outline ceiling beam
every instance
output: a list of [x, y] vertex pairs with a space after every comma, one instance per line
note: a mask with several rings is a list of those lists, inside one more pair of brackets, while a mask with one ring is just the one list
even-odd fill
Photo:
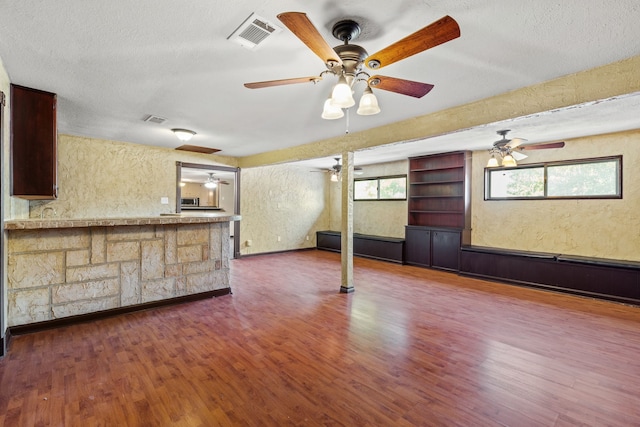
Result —
[[625, 60], [569, 75], [474, 102], [384, 126], [288, 148], [244, 157], [238, 159], [239, 167], [244, 168], [283, 163], [330, 156], [345, 151], [353, 151], [406, 141], [430, 138], [500, 121], [518, 118], [542, 112], [566, 108], [585, 103], [640, 92], [640, 55]]

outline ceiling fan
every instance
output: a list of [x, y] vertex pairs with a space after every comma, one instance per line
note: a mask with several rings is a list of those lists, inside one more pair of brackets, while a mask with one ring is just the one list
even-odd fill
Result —
[[[340, 180], [342, 167], [340, 163], [340, 159], [341, 158], [337, 157], [333, 159], [337, 162], [328, 169], [321, 172], [327, 172], [331, 173], [331, 181], [336, 182]], [[354, 167], [354, 175], [362, 175], [363, 171], [362, 167]]]
[[222, 184], [226, 185], [230, 184], [227, 181], [223, 181], [218, 178], [214, 178], [214, 173], [208, 173], [209, 176], [207, 180], [204, 184], [205, 187], [211, 189], [216, 188], [218, 184]]
[[495, 167], [499, 166], [498, 160], [496, 156], [502, 157], [502, 166], [507, 167], [517, 166], [517, 161], [522, 160], [529, 157], [521, 151], [528, 150], [563, 148], [566, 145], [564, 141], [537, 144], [523, 145], [527, 140], [522, 138], [507, 139], [506, 134], [511, 131], [507, 129], [497, 131], [497, 134], [503, 137], [499, 140], [495, 141], [492, 148], [490, 149], [491, 157], [486, 167]]
[[356, 82], [366, 81], [366, 87], [357, 112], [362, 115], [377, 114], [380, 110], [371, 88], [380, 89], [418, 98], [427, 94], [434, 86], [429, 84], [380, 75], [370, 75], [363, 70], [363, 65], [372, 70], [376, 70], [461, 36], [459, 26], [453, 18], [446, 16], [371, 55], [363, 47], [348, 43], [359, 36], [362, 27], [356, 22], [349, 19], [338, 21], [332, 28], [333, 36], [344, 43], [333, 48], [325, 41], [305, 13], [297, 12], [286, 12], [278, 15], [279, 20], [324, 62], [327, 69], [317, 76], [303, 77], [247, 83], [243, 86], [252, 89], [309, 82], [318, 83], [327, 73], [338, 77], [338, 83], [334, 89], [331, 96], [326, 102], [322, 117], [328, 119], [343, 117], [342, 109], [355, 105], [352, 94], [352, 88]]

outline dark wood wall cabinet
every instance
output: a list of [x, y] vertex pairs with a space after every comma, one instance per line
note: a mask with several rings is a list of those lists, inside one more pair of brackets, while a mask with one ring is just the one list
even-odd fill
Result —
[[[353, 255], [397, 263], [403, 263], [404, 239], [380, 236], [377, 236], [354, 233], [353, 238]], [[336, 231], [319, 231], [315, 233], [317, 238], [316, 243], [317, 249], [327, 250], [337, 252], [341, 252], [341, 233]]]
[[405, 230], [405, 260], [407, 264], [457, 271], [459, 267], [459, 256], [461, 244], [470, 244], [470, 192], [471, 152], [453, 152], [441, 154], [409, 158], [408, 225]]
[[56, 94], [11, 84], [11, 195], [18, 197], [34, 200], [56, 199], [57, 195], [57, 133], [56, 110]]
[[470, 246], [461, 249], [460, 274], [514, 284], [530, 286], [627, 303], [640, 304], [640, 262], [627, 261], [532, 252]]

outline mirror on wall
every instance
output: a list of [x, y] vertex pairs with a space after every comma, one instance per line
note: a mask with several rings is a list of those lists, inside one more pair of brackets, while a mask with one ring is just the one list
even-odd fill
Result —
[[[240, 197], [239, 190], [240, 170], [236, 168], [221, 166], [190, 163], [176, 162], [177, 169], [176, 202], [176, 212], [240, 214]], [[235, 259], [239, 256], [239, 221], [232, 221], [230, 225], [230, 232], [234, 248], [232, 252]]]

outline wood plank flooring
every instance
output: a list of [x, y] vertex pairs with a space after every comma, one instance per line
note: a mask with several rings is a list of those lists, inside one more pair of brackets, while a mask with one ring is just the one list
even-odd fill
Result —
[[505, 426], [640, 426], [640, 308], [460, 277], [454, 274], [363, 259], [355, 259], [355, 294], [340, 294], [340, 255], [319, 250], [243, 258], [231, 261], [233, 295], [120, 316], [12, 338], [8, 354], [0, 363], [0, 424], [7, 426]]

